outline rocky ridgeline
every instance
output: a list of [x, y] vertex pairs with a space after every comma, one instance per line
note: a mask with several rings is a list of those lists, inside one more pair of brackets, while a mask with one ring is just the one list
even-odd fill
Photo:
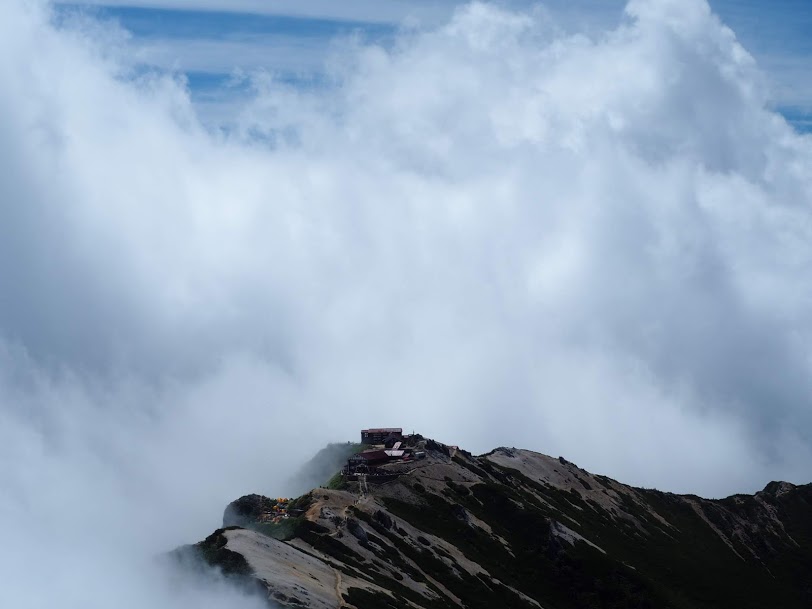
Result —
[[629, 487], [606, 477], [594, 475], [569, 462], [525, 450], [500, 448], [478, 457], [433, 441], [426, 441], [426, 460], [385, 466], [401, 476], [380, 485], [334, 480], [330, 488], [319, 488], [284, 504], [285, 516], [279, 517], [279, 500], [250, 494], [230, 504], [225, 511], [223, 527], [190, 549], [242, 585], [250, 585], [271, 602], [288, 607], [377, 609], [526, 608], [675, 608], [812, 608], [812, 487], [773, 482], [754, 496], [738, 495], [717, 501]]

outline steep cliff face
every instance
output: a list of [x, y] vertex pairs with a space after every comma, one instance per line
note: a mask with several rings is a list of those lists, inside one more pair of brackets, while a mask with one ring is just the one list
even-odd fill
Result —
[[[248, 510], [241, 511], [241, 526], [218, 531], [197, 547], [207, 561], [251, 578], [268, 598], [288, 607], [335, 607], [415, 609], [488, 608], [496, 607], [561, 609], [590, 608], [812, 608], [812, 487], [773, 482], [754, 496], [739, 495], [717, 501], [629, 487], [605, 477], [593, 475], [569, 462], [524, 450], [501, 448], [477, 457], [429, 440], [425, 460], [384, 466], [399, 477], [379, 485], [363, 479], [309, 492], [291, 504], [299, 516], [270, 524]], [[235, 505], [257, 505], [255, 495]]]

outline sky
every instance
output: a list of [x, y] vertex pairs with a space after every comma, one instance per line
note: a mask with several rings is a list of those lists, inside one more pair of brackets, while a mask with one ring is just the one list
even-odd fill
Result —
[[[403, 29], [435, 27], [445, 22], [462, 3], [455, 0], [405, 2], [401, 1], [302, 2], [255, 0], [228, 2], [221, 0], [93, 0], [89, 3], [60, 2], [58, 6], [66, 13], [82, 12], [118, 25], [129, 33], [132, 55], [147, 69], [165, 70], [184, 75], [199, 115], [210, 127], [230, 127], [251, 90], [244, 86], [252, 73], [263, 71], [300, 87], [323, 85], [326, 74], [325, 64], [337, 42], [353, 37], [388, 46]], [[812, 81], [808, 67], [812, 58], [812, 42], [807, 34], [812, 28], [812, 13], [807, 0], [778, 0], [768, 3], [751, 0], [714, 0], [710, 5], [757, 61], [770, 86], [770, 104], [801, 131], [812, 131]], [[552, 0], [542, 3], [525, 0], [506, 0], [498, 4], [511, 9], [546, 13], [551, 24], [565, 32], [597, 35], [619, 24], [625, 4], [624, 0]]]
[[538, 450], [630, 484], [713, 497], [756, 491], [775, 478], [807, 484], [812, 464], [812, 273], [812, 138], [809, 134], [808, 44], [799, 34], [811, 18], [804, 2], [706, 4], [705, 0], [640, 0], [539, 5], [522, 3], [272, 2], [204, 2], [155, 2], [137, 7], [56, 5], [30, 0], [7, 0], [0, 7], [0, 514], [9, 525], [0, 553], [0, 607], [253, 607], [215, 578], [204, 583], [167, 572], [154, 558], [177, 545], [199, 541], [218, 526], [226, 503], [250, 491], [283, 496], [297, 467], [326, 442], [354, 440], [363, 426], [401, 426], [481, 454], [501, 444]]

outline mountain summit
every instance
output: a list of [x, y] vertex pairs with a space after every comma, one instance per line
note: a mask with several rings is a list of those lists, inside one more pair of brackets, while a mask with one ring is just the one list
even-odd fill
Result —
[[193, 553], [233, 577], [253, 586], [273, 604], [311, 609], [436, 609], [509, 607], [518, 609], [645, 608], [653, 609], [812, 608], [812, 487], [772, 481], [762, 492], [716, 500], [630, 487], [604, 476], [592, 474], [561, 457], [555, 458], [527, 450], [502, 447], [480, 456], [418, 436], [405, 436], [391, 450], [383, 447], [355, 454], [329, 484], [293, 500], [248, 495], [227, 506], [223, 526], [205, 540], [178, 552], [178, 556]]

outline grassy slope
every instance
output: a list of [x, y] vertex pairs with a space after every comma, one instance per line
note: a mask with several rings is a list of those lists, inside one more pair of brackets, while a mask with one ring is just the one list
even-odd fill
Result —
[[[685, 501], [678, 496], [653, 490], [638, 490], [646, 503], [678, 529], [670, 531], [628, 496], [624, 508], [643, 524], [645, 532], [583, 499], [577, 491], [564, 491], [536, 483], [516, 471], [486, 461], [455, 459], [486, 480], [468, 489], [450, 482], [441, 496], [425, 492], [422, 505], [391, 499], [385, 501], [390, 512], [423, 530], [449, 541], [495, 576], [532, 597], [549, 609], [636, 608], [708, 609], [781, 607], [785, 609], [809, 607], [812, 566], [812, 505], [804, 488], [775, 500], [775, 507], [791, 524], [789, 532], [804, 547], [780, 546], [781, 537], [767, 538], [757, 560], [745, 546], [737, 548], [743, 559], [738, 557]], [[573, 547], [551, 535], [549, 517], [563, 522], [608, 552], [607, 556], [581, 542]], [[458, 520], [458, 504], [490, 525], [494, 531], [508, 541], [515, 557], [489, 535]], [[498, 594], [474, 582], [468, 582], [470, 594], [461, 593], [468, 606], [477, 607], [497, 602]], [[730, 507], [721, 502], [701, 501], [704, 513], [718, 528], [730, 527]], [[458, 594], [459, 582], [440, 573], [431, 574]], [[756, 508], [744, 502], [738, 509], [745, 515]]]
[[350, 456], [369, 447], [359, 443], [331, 443], [322, 449], [300, 469], [295, 478], [295, 483], [296, 492], [306, 492], [313, 488], [328, 484], [331, 480], [342, 468]]

